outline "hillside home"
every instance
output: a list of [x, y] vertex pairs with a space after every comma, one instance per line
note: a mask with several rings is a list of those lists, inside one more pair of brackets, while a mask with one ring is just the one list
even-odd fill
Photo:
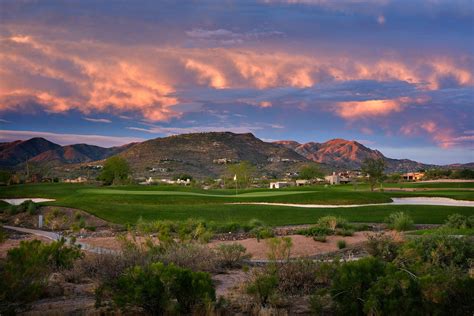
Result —
[[340, 176], [334, 172], [332, 173], [334, 174], [327, 176], [325, 176], [325, 180], [330, 184], [332, 185], [336, 184], [340, 184]]
[[420, 180], [424, 177], [425, 173], [423, 172], [409, 172], [411, 173], [406, 173], [402, 175], [402, 178], [405, 180], [412, 181], [416, 181]]
[[270, 185], [270, 189], [277, 189], [285, 187], [289, 187], [291, 185], [287, 182], [271, 182]]
[[311, 183], [311, 181], [309, 180], [296, 180], [296, 186], [301, 186], [310, 185]]
[[83, 177], [79, 176], [81, 177], [79, 177], [75, 179], [66, 179], [62, 182], [69, 183], [82, 183], [87, 182], [87, 178]]

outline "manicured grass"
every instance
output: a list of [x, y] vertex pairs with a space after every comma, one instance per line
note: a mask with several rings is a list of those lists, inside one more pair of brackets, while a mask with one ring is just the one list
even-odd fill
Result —
[[0, 187], [0, 197], [34, 197], [53, 198], [58, 201], [45, 203], [49, 205], [65, 206], [82, 209], [106, 220], [122, 224], [134, 224], [141, 217], [146, 220], [164, 219], [173, 220], [185, 220], [189, 218], [201, 219], [223, 223], [231, 221], [245, 223], [254, 218], [261, 220], [269, 225], [282, 225], [315, 223], [319, 217], [332, 214], [343, 217], [354, 222], [380, 222], [392, 212], [403, 211], [409, 214], [416, 223], [443, 223], [447, 216], [453, 213], [458, 213], [469, 216], [474, 214], [474, 207], [378, 205], [354, 208], [332, 208], [324, 209], [298, 208], [283, 206], [253, 205], [232, 205], [226, 203], [241, 202], [264, 202], [320, 204], [362, 204], [390, 202], [390, 196], [438, 196], [474, 200], [474, 192], [470, 191], [383, 192], [372, 192], [362, 189], [354, 191], [353, 186], [317, 186], [298, 188], [287, 188], [280, 190], [259, 189], [239, 190], [237, 197], [234, 190], [212, 190], [208, 191], [195, 188], [168, 186], [138, 186], [102, 187], [80, 184], [35, 184], [5, 187]]

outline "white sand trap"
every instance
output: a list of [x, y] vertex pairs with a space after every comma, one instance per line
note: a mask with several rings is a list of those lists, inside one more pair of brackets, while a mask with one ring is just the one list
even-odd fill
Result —
[[427, 205], [448, 206], [461, 206], [474, 207], [474, 201], [462, 200], [457, 200], [449, 198], [437, 197], [406, 197], [402, 198], [392, 198], [393, 202], [392, 204], [405, 205]]
[[369, 206], [386, 205], [425, 205], [448, 206], [455, 206], [474, 207], [474, 201], [458, 200], [453, 199], [449, 198], [435, 197], [408, 197], [404, 198], [392, 198], [392, 202], [388, 203], [359, 204], [343, 205], [338, 205], [310, 204], [277, 203], [261, 202], [254, 202], [232, 203], [228, 203], [230, 204], [260, 205], [279, 206], [284, 206], [306, 208], [348, 208]]
[[1, 200], [12, 205], [19, 205], [28, 200], [30, 200], [36, 203], [46, 202], [55, 201], [55, 199], [36, 198], [18, 198], [14, 199], [3, 199]]

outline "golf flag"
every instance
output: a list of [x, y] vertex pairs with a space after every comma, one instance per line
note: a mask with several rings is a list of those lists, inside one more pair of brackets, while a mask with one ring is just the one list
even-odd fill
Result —
[[234, 181], [237, 181], [237, 175], [235, 173], [234, 177]]

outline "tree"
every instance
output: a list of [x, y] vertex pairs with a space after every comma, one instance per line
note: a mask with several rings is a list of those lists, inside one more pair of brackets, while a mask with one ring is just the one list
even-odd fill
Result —
[[105, 163], [103, 169], [99, 178], [102, 181], [107, 185], [123, 183], [127, 180], [129, 176], [130, 170], [128, 163], [125, 159], [118, 156], [113, 156], [115, 157], [108, 158]]
[[255, 168], [251, 163], [247, 161], [244, 161], [239, 163], [235, 164], [228, 165], [227, 169], [227, 173], [228, 177], [234, 178], [235, 175], [237, 184], [241, 187], [248, 187], [251, 181], [253, 176], [255, 173]]
[[368, 158], [363, 161], [363, 162], [361, 166], [361, 169], [364, 174], [369, 176], [368, 181], [370, 185], [371, 189], [371, 191], [373, 191], [375, 186], [378, 182], [381, 182], [384, 176], [385, 162], [383, 159]]
[[323, 178], [323, 174], [316, 165], [312, 164], [310, 164], [302, 166], [299, 172], [299, 178], [307, 180], [309, 180], [317, 178]]

